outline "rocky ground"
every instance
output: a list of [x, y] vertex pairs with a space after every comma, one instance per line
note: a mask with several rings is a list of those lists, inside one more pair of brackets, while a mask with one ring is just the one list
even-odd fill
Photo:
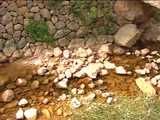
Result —
[[154, 96], [159, 95], [160, 79], [159, 74], [160, 55], [158, 51], [147, 48], [138, 49], [130, 50], [115, 46], [111, 44], [103, 44], [99, 49], [95, 50], [88, 48], [78, 48], [73, 50], [67, 49], [62, 49], [57, 47], [52, 50], [48, 50], [38, 56], [30, 58], [23, 59], [9, 64], [2, 64], [0, 71], [1, 83], [0, 81], [1, 89], [0, 95], [1, 117], [2, 120], [22, 119], [26, 118], [28, 120], [42, 120], [57, 119], [55, 120], [64, 119], [70, 119], [74, 111], [94, 101], [98, 101], [106, 104], [114, 104], [118, 100], [118, 96], [122, 95], [125, 96], [138, 96], [144, 94], [148, 96]]

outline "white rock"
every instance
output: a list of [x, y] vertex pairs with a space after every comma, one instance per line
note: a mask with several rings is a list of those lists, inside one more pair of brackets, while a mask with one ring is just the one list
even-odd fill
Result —
[[156, 63], [158, 63], [159, 65], [160, 61], [160, 59], [159, 57], [156, 61]]
[[136, 81], [136, 84], [142, 92], [148, 96], [152, 96], [156, 95], [156, 91], [152, 85], [151, 85], [150, 81], [146, 81], [145, 78], [140, 78], [142, 77], [138, 78], [134, 81]]
[[88, 87], [92, 89], [93, 88], [95, 88], [95, 84], [92, 82], [88, 84]]
[[83, 95], [85, 93], [84, 89], [78, 89], [77, 94], [79, 95]]
[[87, 52], [87, 56], [91, 56], [93, 52], [92, 51], [89, 47], [86, 51]]
[[141, 49], [141, 55], [145, 56], [146, 55], [151, 51], [147, 48], [143, 48], [145, 49]]
[[96, 96], [96, 94], [94, 93], [90, 93], [86, 96], [81, 98], [82, 105], [83, 104], [88, 104], [94, 100]]
[[115, 70], [117, 74], [123, 75], [127, 74], [127, 72], [124, 68], [123, 66], [118, 66], [120, 67], [116, 67]]
[[108, 71], [105, 69], [101, 69], [100, 74], [101, 75], [103, 76], [108, 74]]
[[26, 110], [25, 109], [24, 115], [27, 120], [36, 120], [37, 118], [37, 113], [38, 115], [37, 110], [36, 108], [30, 108]]
[[64, 79], [57, 83], [56, 86], [59, 88], [66, 89], [68, 87], [67, 82], [68, 84], [68, 80], [69, 79], [65, 78]]
[[71, 99], [71, 108], [74, 109], [79, 108], [81, 105], [80, 101], [75, 97]]
[[82, 83], [80, 86], [81, 89], [84, 89], [85, 88], [85, 84]]
[[24, 119], [24, 113], [22, 108], [19, 108], [17, 112], [16, 113], [16, 120], [20, 120]]
[[89, 63], [90, 63], [94, 61], [95, 60], [94, 56], [90, 56], [90, 58], [89, 56], [87, 60], [88, 62]]
[[72, 73], [70, 69], [67, 69], [65, 72], [66, 79], [67, 78], [71, 78], [72, 77]]
[[37, 74], [42, 76], [46, 74], [45, 73], [49, 70], [45, 67], [41, 67], [37, 70]]
[[76, 56], [79, 57], [83, 57], [81, 58], [85, 57], [89, 56], [88, 55], [86, 50], [80, 47], [80, 49], [79, 47], [77, 51], [76, 52]]
[[97, 86], [98, 85], [101, 85], [105, 82], [101, 79], [100, 79], [96, 81]]
[[28, 104], [28, 103], [27, 99], [23, 98], [19, 100], [18, 105], [20, 106], [24, 106]]
[[104, 44], [99, 48], [98, 52], [98, 56], [103, 57], [104, 55], [112, 53], [111, 50], [110, 45], [112, 44], [108, 43], [110, 44]]
[[15, 96], [14, 93], [14, 91], [9, 89], [8, 89], [4, 91], [1, 96], [3, 102], [9, 102], [13, 100]]
[[157, 75], [151, 79], [151, 83], [154, 85], [157, 85], [158, 83], [159, 80], [160, 82], [160, 75]]
[[136, 56], [140, 56], [141, 54], [142, 53], [138, 50], [135, 50], [135, 54]]
[[66, 100], [67, 96], [66, 94], [61, 94], [63, 95], [59, 96], [58, 101], [62, 101]]
[[109, 104], [111, 104], [113, 100], [113, 97], [108, 97], [106, 102]]
[[19, 86], [23, 86], [27, 85], [27, 80], [22, 78], [18, 78], [16, 81], [16, 85]]
[[116, 65], [115, 64], [108, 61], [104, 61], [104, 67], [107, 69], [115, 69], [116, 67]]
[[102, 96], [102, 97], [106, 98], [111, 96], [112, 94], [108, 92], [105, 92], [101, 94]]
[[43, 99], [42, 103], [46, 105], [47, 103], [48, 105], [49, 100], [50, 99], [47, 98]]
[[68, 50], [64, 50], [63, 53], [63, 57], [67, 59], [70, 57], [70, 51]]
[[62, 51], [59, 47], [55, 47], [57, 48], [54, 48], [53, 52], [55, 57], [58, 57], [62, 55]]
[[150, 71], [150, 70], [145, 68], [143, 69], [136, 69], [135, 72], [140, 75], [144, 75], [151, 72]]
[[72, 94], [75, 95], [77, 94], [77, 88], [73, 88], [71, 91]]
[[93, 79], [97, 77], [97, 75], [103, 67], [103, 64], [99, 63], [91, 63], [86, 67], [85, 72], [88, 76], [88, 77], [93, 78]]
[[60, 73], [62, 74], [59, 74], [58, 79], [60, 80], [65, 78], [65, 74], [64, 73]]

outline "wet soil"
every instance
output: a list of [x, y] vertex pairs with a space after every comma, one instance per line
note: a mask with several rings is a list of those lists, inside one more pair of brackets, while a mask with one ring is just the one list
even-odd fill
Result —
[[[65, 111], [70, 111], [67, 102], [61, 102], [57, 101], [58, 96], [59, 96], [63, 93], [69, 93], [69, 89], [73, 88], [74, 87], [78, 88], [79, 87], [81, 83], [88, 85], [91, 81], [88, 77], [79, 79], [75, 78], [71, 80], [70, 81], [68, 90], [64, 90], [58, 89], [54, 86], [53, 82], [54, 76], [50, 76], [40, 77], [34, 75], [35, 67], [35, 66], [25, 66], [21, 64], [17, 60], [17, 62], [10, 64], [5, 64], [0, 66], [0, 76], [4, 76], [8, 78], [8, 80], [6, 83], [5, 87], [1, 87], [0, 92], [0, 96], [2, 92], [2, 91], [6, 89], [8, 87], [13, 89], [16, 97], [15, 100], [10, 103], [4, 103], [0, 101], [0, 120], [5, 120], [9, 118], [9, 120], [15, 120], [15, 113], [18, 109], [17, 105], [17, 101], [22, 98], [26, 98], [29, 102], [30, 104], [26, 107], [30, 107], [34, 106], [40, 109], [44, 108], [49, 109], [50, 109], [52, 115], [52, 119], [57, 120], [62, 120], [67, 118], [65, 117], [56, 115], [56, 110], [60, 108], [61, 108]], [[96, 89], [105, 90], [115, 93], [115, 95], [135, 96], [140, 94], [140, 92], [137, 87], [135, 83], [136, 74], [126, 75], [119, 75], [115, 74], [115, 71], [109, 71], [109, 75], [102, 77], [99, 76], [96, 80], [92, 81], [95, 82], [99, 79], [103, 79], [104, 80], [104, 84], [100, 86], [96, 86], [95, 88], [91, 89], [88, 87], [85, 88], [86, 92], [93, 91]], [[125, 56], [113, 56], [111, 57], [111, 61], [115, 63], [116, 65], [120, 65], [124, 66], [127, 70], [132, 71], [134, 67], [140, 66], [144, 66], [145, 61], [143, 59], [131, 55], [129, 56], [123, 55]], [[20, 77], [25, 78], [29, 81], [28, 82], [27, 86], [23, 87], [16, 87], [15, 82], [15, 80]], [[34, 80], [38, 80], [40, 81], [40, 85], [38, 89], [32, 89], [31, 86], [31, 82]], [[46, 105], [42, 104], [42, 100], [45, 98], [49, 98], [49, 103]], [[39, 115], [39, 120], [46, 120], [43, 116]], [[43, 84], [43, 81], [47, 79], [49, 79], [49, 81], [47, 84]]]

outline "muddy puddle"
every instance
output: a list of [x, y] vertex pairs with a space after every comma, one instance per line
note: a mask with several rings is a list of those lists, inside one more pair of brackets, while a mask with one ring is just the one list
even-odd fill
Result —
[[[96, 86], [92, 89], [87, 86], [89, 82], [91, 82], [89, 78], [76, 79], [76, 78], [72, 79], [69, 84], [69, 88], [68, 90], [64, 90], [58, 89], [54, 86], [53, 82], [54, 76], [37, 77], [34, 74], [36, 67], [29, 65], [29, 66], [22, 64], [20, 63], [22, 62], [17, 61], [17, 62], [10, 64], [6, 64], [0, 65], [0, 80], [4, 80], [5, 77], [5, 87], [0, 87], [0, 96], [2, 92], [2, 91], [6, 89], [6, 88], [10, 88], [14, 90], [15, 94], [15, 100], [10, 103], [4, 104], [4, 103], [0, 101], [0, 120], [6, 120], [7, 118], [11, 118], [8, 120], [15, 120], [15, 113], [18, 109], [17, 104], [17, 100], [21, 99], [22, 98], [26, 98], [29, 102], [30, 104], [26, 107], [30, 107], [35, 106], [40, 109], [43, 108], [52, 109], [52, 119], [57, 120], [63, 120], [62, 116], [57, 116], [56, 114], [56, 110], [60, 108], [62, 108], [68, 112], [66, 102], [58, 102], [57, 99], [61, 94], [65, 93], [69, 93], [69, 89], [74, 87], [78, 88], [82, 83], [86, 85], [85, 91], [88, 92], [96, 90], [109, 91], [115, 93], [115, 95], [134, 96], [138, 95], [140, 92], [137, 87], [135, 83], [136, 74], [126, 75], [118, 75], [113, 71], [109, 71], [108, 75], [103, 77], [99, 77], [95, 80], [94, 81], [95, 83], [98, 79], [102, 79], [104, 80], [104, 84], [99, 86]], [[123, 66], [128, 70], [133, 71], [133, 68], [144, 65], [145, 61], [140, 58], [138, 58], [134, 56], [112, 56], [112, 57], [111, 61], [118, 65], [122, 65]], [[27, 86], [23, 87], [16, 87], [15, 82], [16, 78], [26, 78], [28, 82]], [[31, 86], [31, 82], [35, 80], [39, 80], [40, 82], [38, 89], [32, 89]], [[49, 99], [49, 103], [46, 105], [43, 104], [42, 101], [45, 97]], [[42, 117], [44, 116], [40, 116], [39, 120], [44, 120], [46, 119]], [[47, 80], [48, 81], [47, 83], [43, 82]], [[1, 85], [4, 82], [0, 81]]]

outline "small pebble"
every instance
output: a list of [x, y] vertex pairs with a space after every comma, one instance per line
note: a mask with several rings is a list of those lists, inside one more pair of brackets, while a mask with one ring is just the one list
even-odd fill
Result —
[[18, 105], [20, 106], [24, 106], [28, 104], [28, 102], [25, 98], [21, 98], [23, 99], [19, 100]]
[[37, 113], [38, 115], [37, 110], [36, 108], [30, 108], [26, 110], [25, 109], [24, 115], [27, 120], [36, 120], [37, 118]]
[[24, 113], [22, 108], [19, 108], [17, 112], [16, 113], [16, 120], [20, 120], [24, 119]]
[[79, 108], [81, 105], [80, 101], [75, 97], [71, 99], [71, 108], [74, 109]]
[[16, 81], [16, 85], [19, 86], [26, 86], [27, 84], [27, 80], [22, 78], [18, 78]]
[[109, 104], [111, 104], [113, 100], [113, 97], [108, 97], [106, 102]]

